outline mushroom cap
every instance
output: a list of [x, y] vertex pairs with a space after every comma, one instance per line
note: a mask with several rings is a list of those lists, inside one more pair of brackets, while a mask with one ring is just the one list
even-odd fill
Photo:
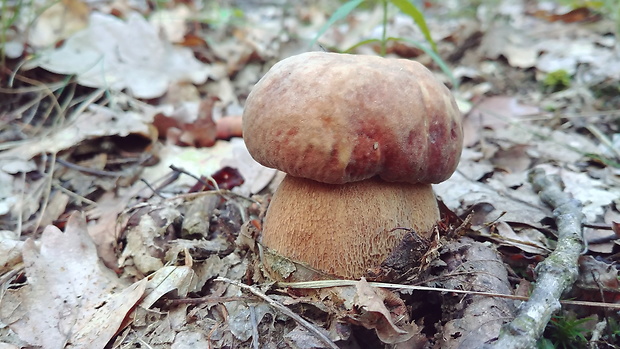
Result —
[[455, 101], [447, 87], [434, 77], [430, 71], [415, 61], [368, 56], [317, 52], [309, 52], [287, 58], [275, 64], [255, 86], [247, 99], [243, 115], [243, 137], [250, 153], [256, 161], [266, 166], [278, 169], [294, 176], [332, 184], [340, 184], [378, 176], [387, 182], [438, 183], [447, 179], [455, 170], [460, 158], [463, 138], [461, 116]]

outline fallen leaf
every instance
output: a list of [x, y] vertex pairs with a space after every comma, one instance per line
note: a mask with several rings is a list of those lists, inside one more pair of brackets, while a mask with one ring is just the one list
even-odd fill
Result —
[[533, 16], [544, 19], [550, 22], [561, 21], [567, 23], [572, 23], [586, 21], [593, 21], [601, 19], [601, 15], [597, 13], [593, 13], [588, 7], [577, 7], [567, 12], [558, 14], [543, 10], [538, 10], [533, 13]]
[[217, 99], [216, 97], [203, 99], [199, 104], [199, 109], [196, 114], [196, 117], [186, 121], [184, 116], [182, 119], [175, 116], [167, 116], [163, 114], [157, 114], [154, 118], [153, 125], [157, 128], [160, 138], [165, 137], [170, 143], [182, 146], [209, 147], [214, 145], [217, 133], [216, 124], [212, 119], [213, 108]]
[[[441, 299], [442, 319], [438, 323], [437, 345], [442, 348], [455, 349], [470, 349], [483, 347], [485, 343], [497, 337], [503, 324], [511, 320], [515, 312], [515, 305], [513, 300], [475, 295], [464, 295], [447, 292], [440, 295]], [[508, 280], [508, 274], [500, 256], [496, 250], [485, 245], [468, 238], [462, 238], [457, 241], [448, 242], [441, 250], [441, 260], [445, 262], [445, 267], [440, 270], [438, 277], [431, 277], [430, 286], [452, 289], [463, 289], [473, 291], [497, 293], [511, 295], [511, 286]]]
[[16, 189], [17, 185], [14, 184], [17, 180], [11, 175], [3, 171], [0, 171], [0, 216], [3, 216], [9, 213], [15, 207], [17, 203], [21, 200], [22, 196]]
[[242, 137], [242, 117], [239, 115], [235, 116], [229, 116], [223, 117], [216, 121], [216, 128], [217, 132], [216, 135], [217, 139], [222, 139], [226, 140], [235, 137]]
[[[399, 319], [389, 311], [385, 304], [390, 302], [389, 297], [395, 298], [405, 307], [404, 302], [394, 294], [389, 291], [372, 287], [363, 277], [360, 281], [356, 282], [356, 293], [354, 303], [360, 310], [359, 314], [352, 315], [352, 318], [360, 325], [366, 328], [375, 330], [380, 340], [385, 343], [390, 344], [404, 342], [419, 334], [419, 330], [415, 323], [408, 323]], [[397, 320], [400, 326], [395, 325]]]
[[89, 233], [97, 247], [98, 254], [109, 269], [118, 270], [118, 257], [116, 253], [117, 244], [120, 233], [120, 229], [123, 225], [124, 221], [121, 217], [121, 213], [125, 210], [130, 198], [138, 191], [132, 188], [123, 194], [116, 192], [107, 192], [102, 195], [97, 202], [97, 205], [87, 212], [88, 217], [90, 221]]
[[534, 254], [541, 255], [545, 255], [551, 252], [551, 250], [546, 244], [546, 237], [540, 231], [531, 228], [521, 229], [517, 234], [511, 226], [504, 222], [500, 222], [494, 226], [498, 234], [503, 238], [499, 240], [500, 245], [516, 247], [523, 251]]
[[464, 145], [470, 147], [477, 143], [480, 139], [483, 129], [500, 129], [511, 123], [518, 122], [525, 116], [539, 113], [540, 109], [534, 106], [520, 103], [515, 97], [505, 96], [495, 96], [484, 99], [475, 105], [464, 118], [463, 122], [464, 134]]
[[164, 94], [170, 84], [176, 81], [190, 81], [197, 84], [204, 83], [209, 75], [210, 68], [197, 60], [190, 49], [183, 47], [176, 47], [160, 39], [156, 28], [147, 22], [142, 15], [132, 12], [128, 14], [126, 22], [112, 15], [95, 12], [90, 17], [89, 25], [86, 29], [76, 33], [65, 41], [62, 48], [39, 52], [38, 57], [28, 64], [29, 69], [38, 66], [55, 73], [71, 75], [76, 75], [78, 83], [87, 87], [104, 88], [116, 91], [127, 89], [137, 98], [155, 98]]
[[[270, 316], [274, 317], [274, 310], [266, 303], [259, 303], [255, 305], [251, 305], [244, 302], [235, 301], [223, 304], [228, 312], [227, 322], [230, 330], [236, 339], [242, 341], [246, 341], [252, 337], [253, 329], [253, 322], [256, 326], [261, 321], [265, 315], [270, 314]], [[234, 291], [229, 287], [226, 294], [230, 296], [242, 296], [242, 293]]]
[[53, 192], [50, 197], [45, 210], [40, 218], [40, 226], [46, 226], [54, 223], [61, 215], [65, 213], [67, 206], [69, 203], [70, 198], [67, 194], [60, 192]]
[[178, 297], [185, 298], [189, 292], [195, 292], [196, 280], [194, 272], [190, 266], [167, 266], [157, 270], [154, 274], [150, 276], [145, 292], [145, 298], [141, 301], [140, 306], [148, 309], [158, 300], [164, 295], [175, 289], [178, 293]]
[[604, 215], [604, 220], [606, 224], [608, 224], [611, 229], [600, 229], [584, 228], [584, 238], [588, 243], [588, 250], [592, 252], [607, 254], [612, 253], [617, 244], [620, 240], [620, 223], [616, 223], [620, 221], [620, 213], [611, 207], [608, 207]]
[[592, 256], [582, 255], [579, 259], [579, 271], [578, 278], [575, 283], [582, 299], [601, 302], [599, 301], [614, 303], [620, 301], [620, 282], [617, 268], [613, 265], [606, 262], [597, 260]]
[[620, 195], [620, 188], [614, 186], [610, 186], [599, 180], [592, 178], [586, 173], [582, 173], [574, 172], [569, 170], [563, 169], [559, 173], [564, 184], [567, 192], [571, 193], [573, 197], [581, 202], [583, 206], [583, 212], [588, 222], [595, 222], [598, 216], [604, 215], [606, 207], [614, 202]]
[[24, 242], [19, 240], [15, 233], [5, 230], [0, 230], [0, 275], [3, 275], [11, 270], [22, 262], [22, 251]]
[[91, 105], [90, 110], [80, 113], [73, 122], [67, 124], [43, 138], [34, 138], [24, 142], [18, 146], [4, 152], [0, 153], [0, 160], [16, 158], [24, 160], [28, 160], [36, 155], [44, 153], [55, 153], [74, 146], [87, 139], [104, 136], [117, 135], [123, 137], [127, 136], [133, 133], [147, 135], [147, 139], [150, 133], [148, 124], [152, 119], [146, 111], [142, 112], [121, 112], [105, 107], [95, 105]]
[[292, 347], [300, 349], [307, 349], [326, 348], [325, 343], [322, 342], [315, 334], [311, 333], [306, 329], [298, 325], [292, 330], [284, 335], [285, 341]]
[[513, 173], [518, 172], [522, 172], [528, 169], [532, 161], [530, 157], [526, 152], [529, 146], [526, 144], [516, 144], [504, 149], [500, 149], [494, 153], [493, 157], [490, 160], [495, 166]]
[[529, 32], [517, 27], [512, 23], [507, 23], [497, 22], [492, 27], [487, 29], [486, 35], [482, 38], [481, 49], [484, 55], [490, 59], [497, 59], [501, 56], [504, 56], [512, 67], [527, 69], [533, 67], [536, 63], [539, 52], [539, 48], [532, 44], [536, 42], [529, 34]]
[[56, 43], [69, 37], [73, 34], [87, 26], [88, 17], [90, 10], [87, 4], [78, 0], [66, 0], [56, 2], [52, 4], [39, 14], [28, 30], [28, 44], [37, 48], [42, 48], [55, 45]]
[[164, 34], [165, 39], [175, 43], [179, 43], [183, 41], [187, 29], [186, 26], [193, 12], [186, 6], [182, 4], [171, 9], [163, 8], [153, 12], [149, 17], [149, 21], [156, 31]]
[[[242, 139], [234, 138], [229, 141], [217, 141], [214, 146], [207, 148], [180, 147], [173, 145], [168, 145], [159, 152], [160, 161], [157, 165], [146, 168], [143, 173], [143, 177], [147, 182], [152, 183], [170, 174], [170, 164], [197, 176], [208, 176], [226, 166], [237, 169], [244, 179], [244, 184], [234, 189], [239, 193], [246, 195], [259, 192], [269, 184], [276, 174], [276, 170], [265, 167], [259, 164], [251, 157]], [[188, 176], [181, 176], [167, 189], [179, 192], [185, 192], [195, 184], [195, 179]]]
[[[444, 182], [434, 185], [435, 192], [448, 207], [454, 210], [460, 215], [471, 206], [483, 202], [491, 204], [496, 210], [487, 214], [487, 223], [496, 220], [511, 222], [520, 222], [534, 225], [551, 215], [550, 211], [542, 206], [539, 202], [532, 203], [521, 199], [517, 197], [518, 191], [506, 187], [504, 184], [500, 183], [496, 186], [489, 185], [467, 177], [461, 172], [456, 172], [451, 178]], [[536, 198], [536, 195], [530, 192], [530, 195]], [[497, 188], [501, 186], [501, 191]], [[459, 165], [460, 168], [465, 165]]]
[[[225, 166], [211, 175], [210, 179], [214, 180], [217, 188], [229, 190], [233, 188], [237, 187], [243, 184], [244, 180], [241, 174], [237, 169], [227, 166]], [[212, 190], [217, 189], [211, 182], [210, 185], [205, 189]]]
[[213, 343], [209, 340], [208, 340], [204, 333], [192, 331], [183, 331], [176, 334], [174, 341], [171, 345], [170, 349], [182, 349], [205, 348], [209, 348]]
[[13, 307], [17, 304], [21, 316], [14, 318], [3, 316], [2, 321], [6, 323], [25, 341], [32, 345], [44, 348], [62, 348], [69, 342], [75, 347], [103, 348], [119, 329], [124, 319], [142, 296], [146, 284], [142, 281], [126, 287], [113, 272], [103, 266], [96, 253], [96, 248], [87, 231], [85, 218], [82, 214], [76, 213], [70, 217], [64, 233], [54, 226], [47, 226], [41, 237], [41, 244], [38, 249], [32, 239], [26, 240], [23, 249], [23, 256], [28, 283], [18, 290], [2, 303], [1, 308]]
[[126, 237], [126, 245], [119, 259], [119, 266], [135, 266], [141, 273], [145, 275], [158, 270], [164, 267], [164, 246], [170, 238], [167, 234], [169, 228], [173, 223], [175, 219], [181, 215], [177, 208], [177, 203], [170, 201], [162, 203], [161, 207], [146, 207], [135, 211], [132, 218], [139, 219], [137, 225], [129, 227], [124, 233]]

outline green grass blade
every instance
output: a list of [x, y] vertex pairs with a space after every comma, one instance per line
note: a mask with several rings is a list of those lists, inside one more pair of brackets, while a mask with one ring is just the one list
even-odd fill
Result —
[[388, 0], [393, 4], [401, 10], [404, 13], [411, 17], [422, 32], [425, 38], [430, 44], [433, 50], [433, 51], [437, 52], [436, 44], [432, 38], [424, 16], [415, 5], [408, 0]]
[[350, 0], [338, 8], [318, 32], [316, 36], [312, 41], [310, 45], [311, 49], [315, 45], [317, 41], [327, 30], [330, 27], [336, 22], [344, 18], [350, 14], [353, 10], [361, 4], [365, 0]]
[[368, 39], [359, 42], [350, 47], [342, 52], [345, 53], [351, 53], [356, 49], [361, 46], [368, 44], [377, 42], [379, 43], [382, 41], [379, 39]]
[[432, 49], [423, 43], [417, 41], [404, 38], [396, 37], [390, 37], [386, 40], [391, 41], [400, 41], [405, 42], [414, 46], [420, 49], [430, 56], [444, 73], [450, 80], [454, 89], [456, 89], [459, 87], [459, 83], [457, 79], [453, 75], [451, 70], [442, 58]]

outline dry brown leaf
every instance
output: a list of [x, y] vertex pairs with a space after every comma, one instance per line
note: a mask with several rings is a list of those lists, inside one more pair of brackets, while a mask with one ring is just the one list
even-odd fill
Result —
[[620, 187], [609, 185], [600, 180], [593, 178], [586, 173], [579, 173], [564, 169], [559, 173], [567, 191], [572, 194], [573, 197], [581, 202], [583, 206], [583, 212], [588, 222], [596, 222], [598, 216], [604, 215], [606, 207], [611, 204], [620, 197]]
[[223, 117], [216, 121], [216, 125], [217, 133], [216, 135], [217, 139], [229, 139], [233, 137], [242, 137], [242, 119], [241, 115], [236, 115], [234, 116], [229, 116]]
[[579, 257], [579, 273], [576, 285], [582, 298], [589, 300], [608, 302], [616, 302], [620, 301], [620, 282], [617, 268], [615, 266], [603, 261], [598, 261], [592, 256], [584, 256]]
[[169, 143], [184, 146], [207, 147], [213, 146], [215, 142], [217, 133], [216, 124], [212, 119], [213, 108], [217, 98], [205, 98], [199, 105], [199, 109], [195, 118], [188, 120], [185, 115], [179, 115], [167, 116], [163, 114], [157, 114], [154, 118], [153, 125], [157, 128], [160, 138], [165, 137]]
[[151, 24], [158, 32], [163, 34], [164, 38], [172, 42], [177, 43], [184, 41], [185, 32], [187, 31], [187, 24], [193, 12], [184, 4], [181, 4], [171, 9], [166, 8], [162, 8], [155, 11], [150, 15], [149, 20]]
[[56, 221], [61, 215], [65, 213], [66, 208], [69, 202], [70, 198], [66, 193], [59, 192], [52, 193], [48, 203], [47, 202], [46, 208], [40, 220], [40, 226], [46, 226], [50, 225]]
[[497, 59], [501, 56], [504, 56], [512, 67], [521, 68], [532, 68], [536, 63], [540, 50], [535, 44], [535, 40], [531, 37], [530, 33], [522, 28], [516, 28], [512, 23], [508, 24], [500, 22], [497, 22], [487, 29], [486, 33], [482, 40], [481, 49], [484, 55], [490, 59]]
[[[217, 141], [213, 147], [205, 148], [181, 147], [173, 145], [168, 145], [159, 151], [160, 161], [157, 165], [144, 169], [143, 178], [151, 184], [170, 173], [169, 165], [174, 165], [187, 171], [197, 176], [208, 176], [226, 166], [238, 169], [244, 179], [243, 185], [236, 187], [235, 191], [246, 195], [259, 192], [268, 185], [276, 174], [276, 170], [265, 167], [257, 163], [250, 155], [242, 139], [234, 138], [229, 141]], [[188, 176], [182, 176], [166, 189], [183, 192], [195, 184], [195, 179]]]
[[526, 144], [516, 144], [504, 149], [498, 149], [490, 160], [495, 166], [508, 171], [512, 173], [525, 171], [529, 168], [532, 161], [530, 157], [526, 152], [529, 146]]
[[[483, 347], [483, 344], [497, 337], [503, 324], [513, 318], [515, 310], [515, 306], [512, 300], [484, 296], [453, 294], [448, 292], [441, 295], [441, 306], [443, 311], [441, 324], [436, 337], [441, 348], [456, 349], [475, 349]], [[444, 245], [441, 251], [441, 260], [445, 262], [444, 269], [431, 285], [451, 289], [458, 289], [505, 294], [511, 294], [511, 288], [506, 269], [496, 250], [467, 238], [462, 238]]]
[[76, 32], [86, 27], [88, 23], [88, 16], [91, 10], [86, 3], [78, 0], [66, 0], [53, 3], [37, 16], [37, 20], [32, 23], [28, 30], [28, 44], [40, 48], [44, 48], [55, 45], [56, 43], [69, 37]]
[[82, 141], [87, 139], [105, 136], [118, 135], [123, 137], [133, 133], [145, 135], [149, 138], [150, 131], [148, 125], [152, 118], [146, 112], [120, 112], [104, 107], [93, 105], [90, 110], [79, 115], [74, 122], [70, 123], [59, 129], [42, 139], [31, 139], [10, 150], [0, 153], [0, 159], [6, 159], [17, 158], [27, 160], [38, 154], [45, 153], [55, 153], [74, 146]]
[[494, 96], [485, 99], [473, 107], [463, 120], [464, 136], [464, 142], [465, 146], [470, 147], [477, 143], [480, 139], [483, 129], [497, 129], [502, 128], [511, 123], [518, 121], [523, 117], [529, 115], [539, 113], [540, 109], [534, 106], [523, 104], [518, 101], [515, 97], [507, 96]]
[[485, 99], [473, 107], [467, 118], [477, 119], [480, 126], [493, 129], [503, 127], [510, 123], [520, 121], [523, 117], [540, 113], [540, 108], [535, 106], [522, 103], [514, 96], [493, 96]]
[[126, 237], [126, 245], [119, 261], [119, 266], [135, 266], [139, 272], [145, 275], [158, 270], [164, 266], [164, 245], [166, 242], [165, 236], [170, 225], [174, 222], [175, 218], [181, 216], [177, 208], [177, 203], [173, 202], [164, 202], [161, 207], [146, 207], [136, 211], [132, 216], [139, 220], [137, 225], [129, 227], [124, 234]]
[[368, 283], [363, 277], [356, 285], [356, 293], [354, 301], [355, 306], [359, 308], [361, 312], [353, 317], [359, 325], [369, 329], [374, 329], [382, 342], [390, 344], [404, 342], [419, 334], [419, 330], [415, 323], [408, 323], [405, 321], [399, 321], [399, 326], [396, 326], [397, 316], [402, 314], [392, 314], [390, 310], [386, 307], [386, 302], [391, 303], [390, 298], [397, 298], [405, 309], [404, 303], [394, 294], [389, 291], [372, 287]]
[[3, 275], [8, 272], [12, 270], [22, 262], [22, 251], [24, 242], [20, 240], [18, 236], [14, 233], [10, 231], [4, 231], [0, 230], [0, 275]]
[[96, 245], [99, 256], [109, 268], [116, 270], [118, 266], [116, 251], [120, 228], [123, 224], [118, 220], [120, 215], [127, 206], [128, 198], [133, 195], [118, 196], [113, 192], [108, 192], [103, 194], [96, 204], [98, 205], [86, 214], [93, 223], [89, 226], [89, 233]]
[[199, 84], [207, 80], [210, 70], [208, 66], [197, 60], [190, 49], [182, 47], [176, 47], [160, 38], [156, 28], [147, 22], [142, 15], [135, 12], [127, 13], [125, 21], [110, 14], [93, 12], [89, 19], [89, 26], [68, 38], [60, 48], [41, 52], [33, 60], [28, 63], [28, 67], [41, 67], [57, 74], [75, 74], [79, 84], [89, 87], [104, 88], [114, 91], [129, 90], [136, 98], [158, 98], [166, 92], [170, 84], [176, 81], [187, 81]]
[[[143, 294], [146, 282], [139, 282], [127, 287], [119, 281], [115, 274], [101, 264], [96, 252], [96, 248], [87, 231], [85, 218], [82, 214], [76, 213], [70, 217], [64, 233], [54, 226], [48, 226], [42, 233], [40, 249], [36, 247], [32, 239], [27, 240], [23, 249], [23, 256], [28, 283], [7, 297], [1, 306], [2, 320], [25, 341], [32, 345], [48, 348], [61, 348], [70, 343], [77, 348], [102, 348], [120, 328], [122, 322]], [[6, 313], [8, 307], [14, 308], [12, 312]]]
[[620, 213], [611, 207], [607, 207], [604, 217], [605, 223], [610, 225], [611, 229], [600, 229], [584, 228], [584, 238], [588, 243], [588, 250], [592, 252], [607, 254], [612, 253], [620, 238], [620, 224], [616, 223], [620, 221]]
[[150, 276], [145, 293], [145, 298], [141, 301], [140, 306], [148, 309], [158, 300], [163, 296], [173, 290], [177, 290], [179, 297], [183, 298], [187, 296], [188, 292], [194, 292], [197, 280], [191, 266], [167, 266], [158, 270], [152, 275]]
[[212, 341], [208, 340], [204, 333], [196, 331], [183, 331], [176, 334], [174, 338], [174, 341], [171, 345], [170, 349], [185, 349], [204, 348], [208, 348], [212, 345]]
[[589, 21], [600, 20], [601, 16], [599, 13], [595, 13], [587, 7], [578, 7], [564, 13], [554, 13], [541, 9], [534, 11], [533, 16], [544, 19], [550, 22], [561, 21], [567, 23], [571, 23], [585, 21]]
[[546, 244], [546, 237], [538, 230], [530, 228], [521, 229], [518, 234], [513, 230], [511, 226], [504, 222], [500, 222], [494, 226], [497, 232], [503, 239], [499, 241], [501, 245], [509, 246], [513, 246], [526, 252], [538, 255], [547, 255], [551, 250]]
[[298, 325], [292, 330], [284, 335], [284, 338], [287, 343], [293, 347], [299, 349], [306, 349], [327, 348], [324, 343], [319, 340], [315, 334], [311, 333], [306, 329]]
[[[493, 185], [484, 184], [474, 179], [466, 178], [461, 172], [457, 172], [448, 180], [434, 186], [435, 192], [448, 207], [456, 211], [459, 215], [469, 208], [477, 204], [484, 202], [491, 204], [495, 209], [487, 215], [487, 223], [497, 219], [501, 221], [516, 222], [520, 222], [535, 225], [552, 213], [540, 204], [540, 202], [531, 203], [515, 197], [518, 191], [509, 188], [504, 184], [499, 182]], [[460, 163], [459, 168], [468, 169], [467, 165]]]

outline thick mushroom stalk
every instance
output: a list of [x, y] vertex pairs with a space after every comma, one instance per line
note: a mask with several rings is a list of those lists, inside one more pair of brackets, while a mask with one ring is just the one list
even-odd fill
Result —
[[[287, 175], [273, 197], [265, 218], [262, 243], [271, 250], [263, 254], [267, 259], [265, 265], [272, 276], [278, 280], [303, 281], [323, 276], [335, 276], [350, 279], [357, 279], [364, 275], [370, 267], [377, 266], [398, 244], [407, 232], [399, 228], [406, 227], [422, 233], [426, 239], [439, 218], [437, 203], [430, 184], [417, 184], [386, 182], [379, 179], [372, 179], [338, 185], [321, 183], [316, 181]], [[293, 271], [289, 263], [274, 263], [280, 255], [299, 264]], [[320, 272], [300, 274], [296, 271], [305, 265]]]
[[262, 261], [275, 279], [303, 279], [307, 275], [289, 267], [281, 268], [279, 257], [336, 277], [359, 278], [369, 269], [378, 267], [394, 249], [405, 233], [401, 230], [395, 233], [394, 228], [409, 228], [426, 237], [438, 219], [438, 210], [430, 184], [444, 181], [455, 171], [462, 148], [462, 129], [460, 113], [448, 89], [421, 64], [407, 60], [317, 52], [312, 52], [290, 57], [276, 64], [256, 85], [247, 99], [243, 117], [243, 134], [247, 147], [254, 159], [266, 166], [279, 169], [288, 175], [274, 196], [265, 219], [262, 242], [269, 257]]

